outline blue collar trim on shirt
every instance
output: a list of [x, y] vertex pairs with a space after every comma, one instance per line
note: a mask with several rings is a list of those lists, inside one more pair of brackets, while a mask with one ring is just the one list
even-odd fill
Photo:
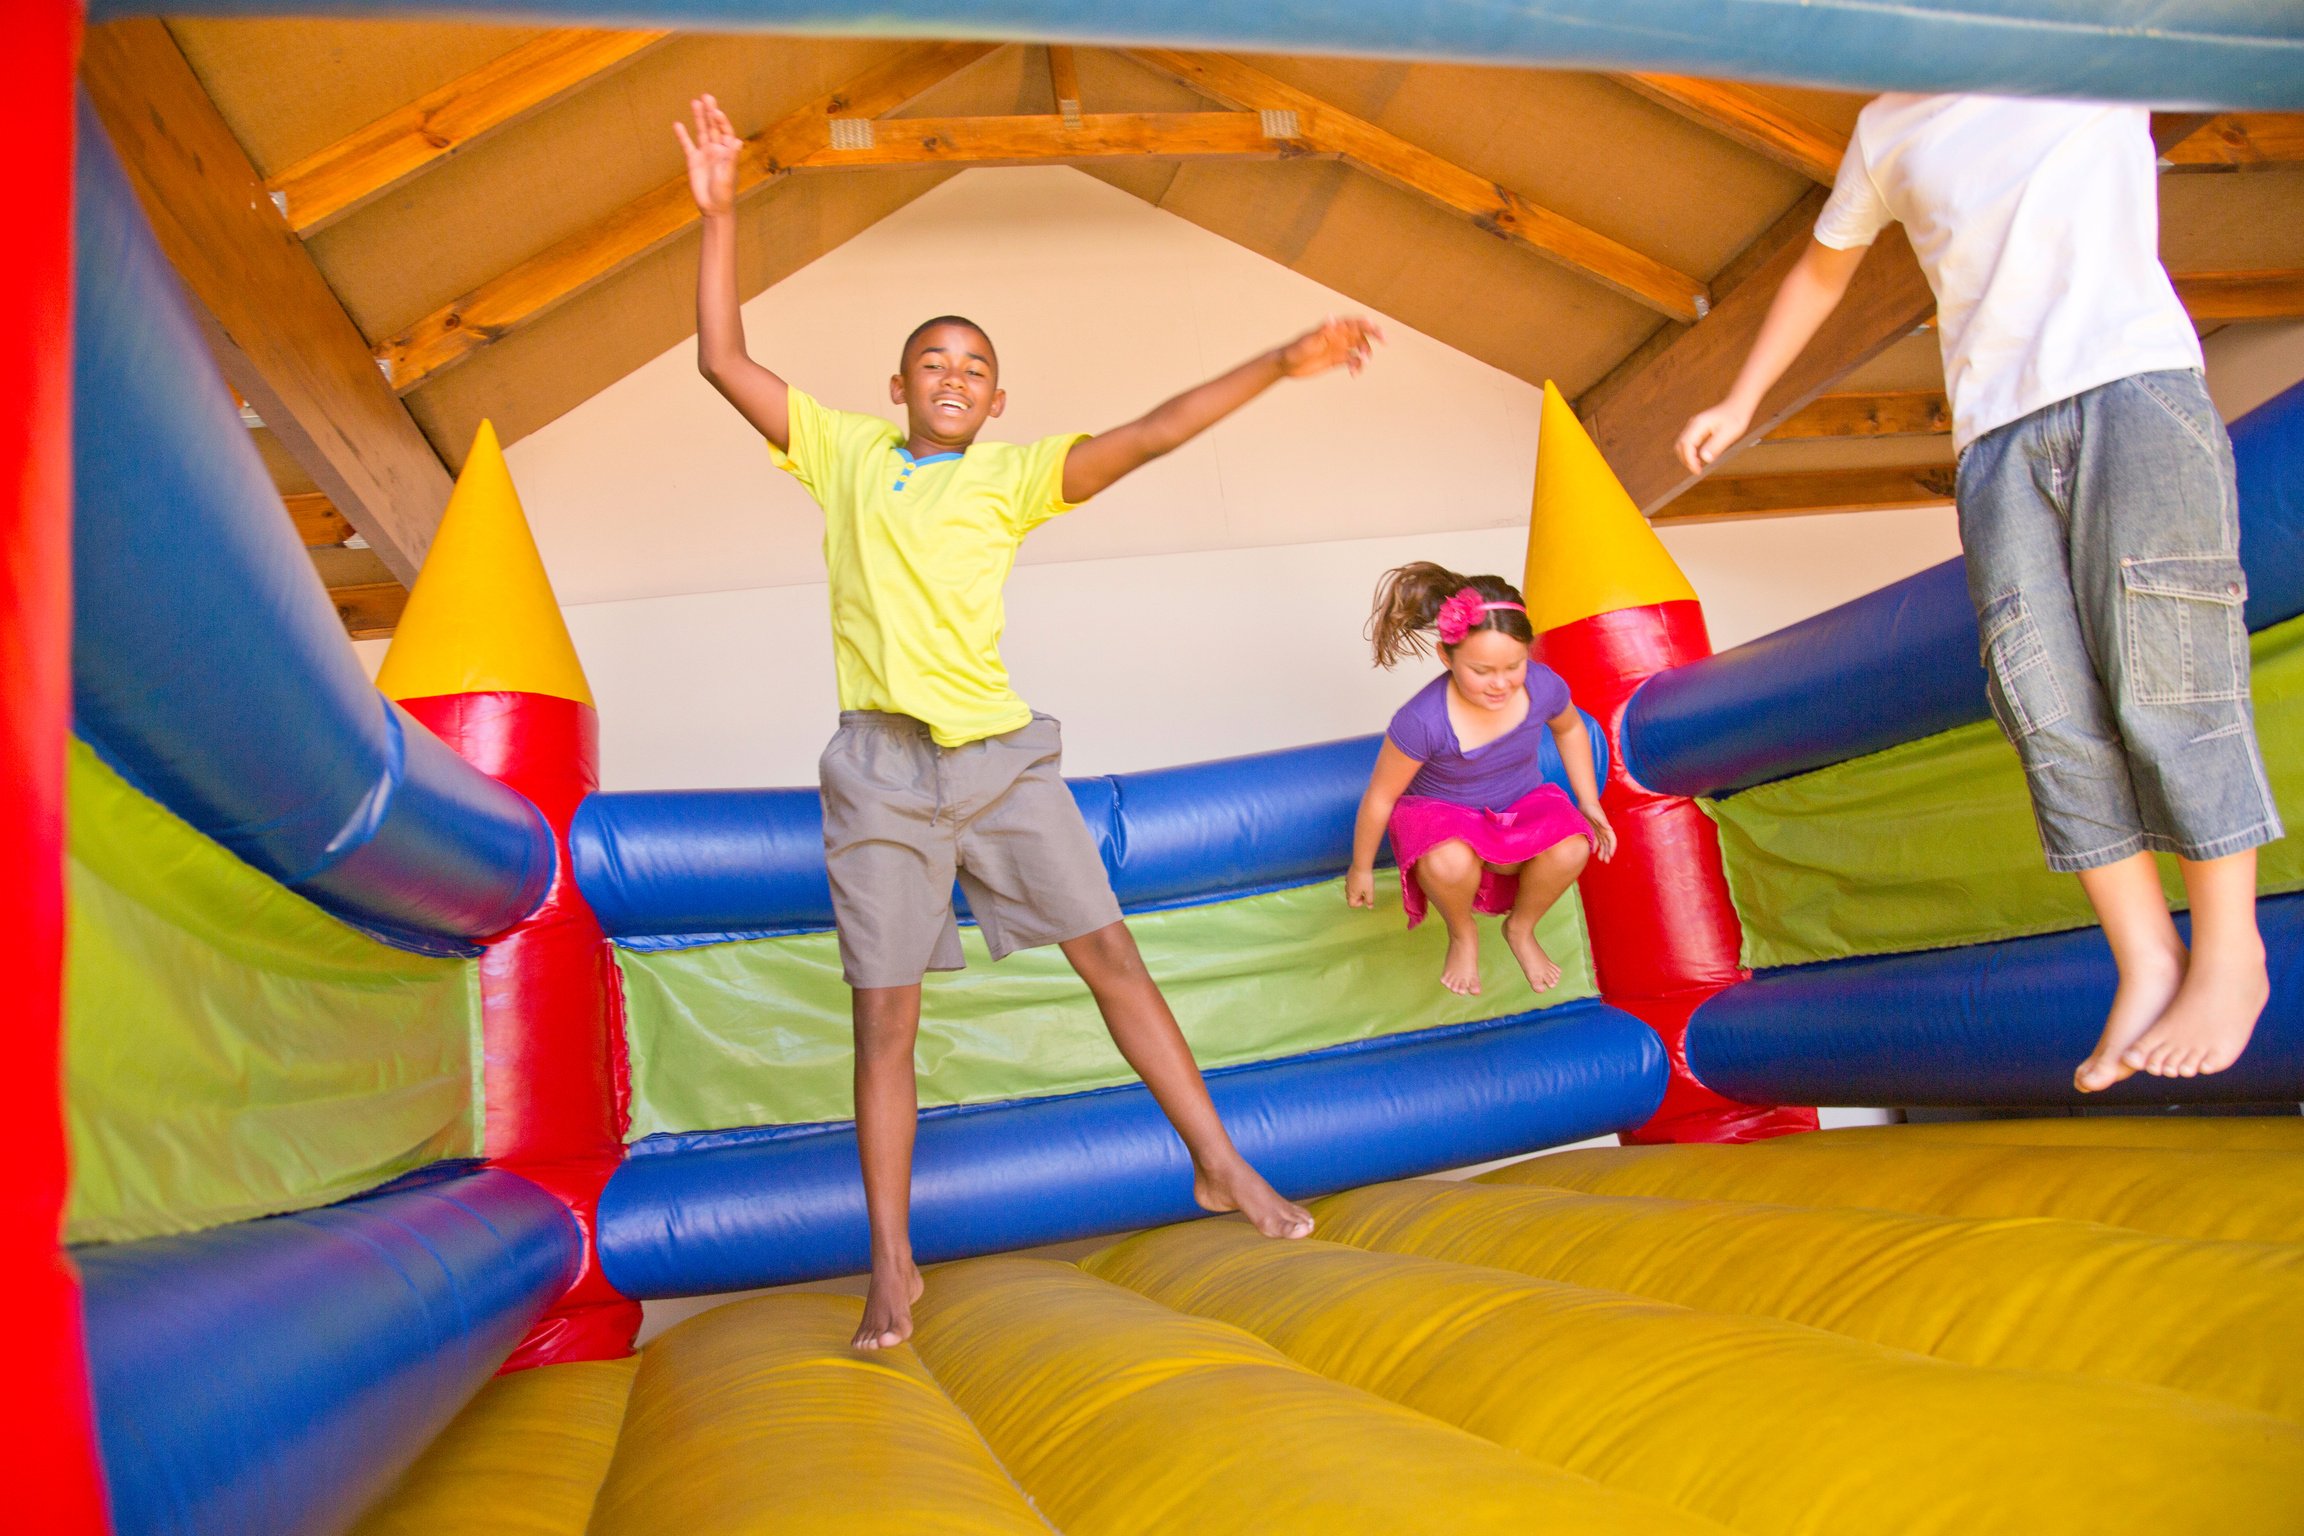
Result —
[[964, 453], [960, 451], [949, 451], [916, 458], [908, 449], [901, 445], [896, 445], [895, 450], [908, 465], [914, 468], [964, 458]]

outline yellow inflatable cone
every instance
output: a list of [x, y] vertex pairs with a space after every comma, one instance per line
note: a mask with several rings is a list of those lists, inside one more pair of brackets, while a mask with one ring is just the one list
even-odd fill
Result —
[[1531, 625], [1539, 633], [1604, 612], [1696, 598], [1696, 593], [1552, 383], [1545, 385], [1524, 588]]

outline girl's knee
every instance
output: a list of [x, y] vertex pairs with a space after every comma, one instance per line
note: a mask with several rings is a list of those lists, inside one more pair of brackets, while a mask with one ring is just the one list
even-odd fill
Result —
[[1434, 846], [1417, 860], [1416, 867], [1420, 878], [1455, 883], [1476, 877], [1481, 867], [1481, 860], [1468, 844], [1460, 840], [1451, 840]]
[[1591, 857], [1592, 847], [1589, 839], [1580, 835], [1566, 838], [1537, 856], [1538, 861], [1556, 870], [1565, 870], [1572, 873], [1583, 869]]

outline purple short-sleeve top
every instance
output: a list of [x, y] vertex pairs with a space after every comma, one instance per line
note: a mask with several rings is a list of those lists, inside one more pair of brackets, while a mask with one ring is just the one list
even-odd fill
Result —
[[1460, 749], [1447, 707], [1448, 674], [1434, 678], [1394, 715], [1386, 733], [1396, 747], [1423, 765], [1405, 792], [1481, 809], [1502, 810], [1522, 799], [1544, 782], [1540, 753], [1549, 722], [1572, 704], [1567, 684], [1551, 669], [1531, 660], [1525, 679], [1530, 708], [1521, 725], [1469, 753]]

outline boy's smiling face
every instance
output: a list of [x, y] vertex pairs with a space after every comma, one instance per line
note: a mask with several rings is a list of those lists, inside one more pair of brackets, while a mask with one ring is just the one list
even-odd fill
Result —
[[891, 401], [906, 406], [910, 449], [915, 455], [966, 450], [988, 420], [1001, 414], [1006, 396], [998, 386], [998, 364], [992, 345], [982, 331], [964, 323], [948, 321], [926, 327], [911, 340], [890, 385]]

